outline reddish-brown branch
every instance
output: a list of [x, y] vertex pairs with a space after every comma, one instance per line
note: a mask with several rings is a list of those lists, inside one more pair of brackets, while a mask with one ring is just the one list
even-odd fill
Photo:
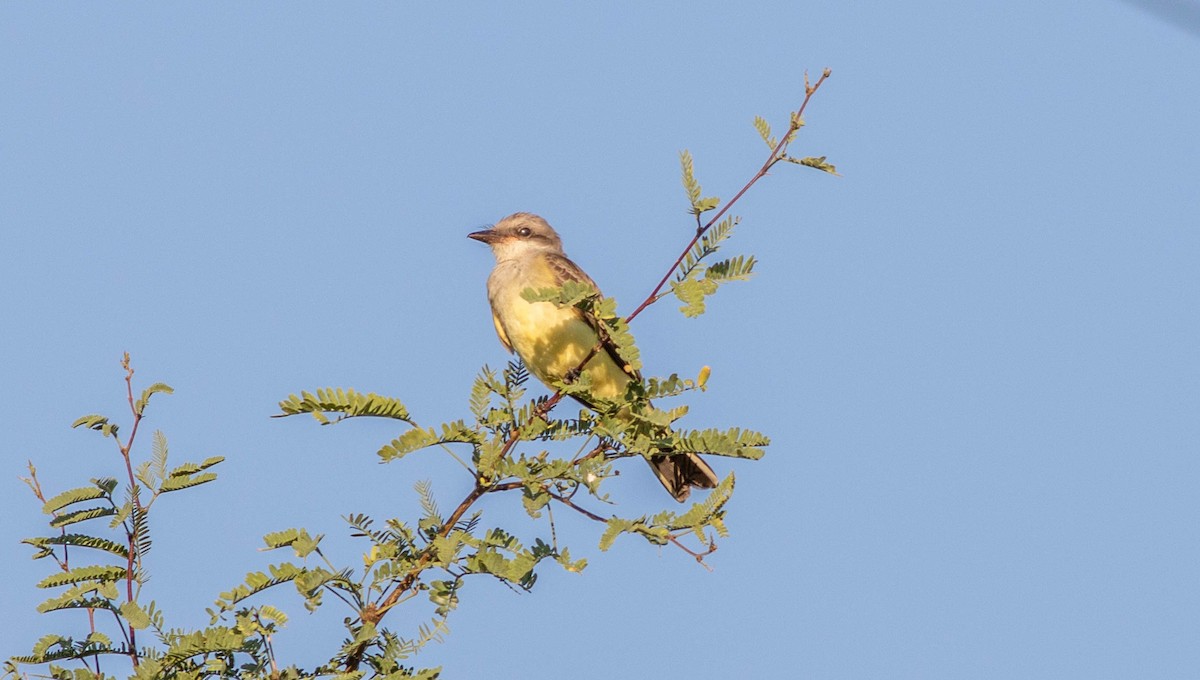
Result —
[[[119, 439], [114, 435], [125, 463], [128, 479], [132, 493], [136, 480], [132, 469], [131, 456], [131, 451], [142, 417], [136, 407], [133, 396], [132, 379], [134, 372], [131, 366], [128, 351], [123, 356], [122, 366], [126, 371], [125, 381], [127, 386], [127, 398], [133, 417], [133, 422], [129, 436], [125, 444], [121, 444]], [[132, 497], [133, 504], [139, 511], [142, 509], [139, 498], [135, 493]]]
[[586, 454], [579, 456], [571, 461], [574, 463], [578, 463], [602, 455], [607, 451], [612, 449], [612, 446], [607, 442], [602, 440], [599, 444]]
[[[717, 547], [715, 542], [710, 541], [706, 550], [700, 552], [690, 549], [676, 535], [668, 534], [667, 540], [693, 558], [702, 566], [711, 571], [711, 567], [703, 559], [716, 551]], [[607, 519], [588, 510], [576, 504], [568, 497], [558, 495], [551, 493], [551, 497], [590, 519], [600, 522], [607, 522]]]
[[607, 522], [607, 519], [592, 512], [576, 504], [568, 497], [550, 493], [551, 497], [592, 520], [602, 522]]
[[[364, 623], [377, 623], [393, 607], [400, 601], [404, 594], [414, 586], [421, 573], [426, 569], [433, 558], [434, 551], [431, 544], [422, 553], [410, 570], [379, 604], [368, 605], [360, 615]], [[488, 485], [477, 484], [459, 504], [447, 519], [436, 535], [446, 538], [474, 503], [487, 493], [518, 489], [524, 485], [519, 482], [507, 482], [502, 484]], [[366, 642], [348, 654], [345, 666], [346, 672], [353, 672], [358, 669], [366, 649]], [[511, 444], [506, 444], [505, 451], [512, 447], [515, 436], [509, 440]]]
[[741, 197], [777, 163], [782, 159], [784, 151], [790, 142], [793, 135], [800, 127], [800, 121], [810, 100], [821, 85], [831, 74], [831, 69], [825, 69], [816, 83], [810, 86], [806, 80], [806, 95], [800, 107], [792, 116], [788, 131], [773, 148], [769, 157], [751, 179], [703, 226], [698, 228], [693, 237], [651, 292], [633, 312], [625, 318], [627, 324], [657, 300], [660, 292], [691, 250], [709, 229], [718, 222]]
[[717, 546], [715, 542], [709, 541], [708, 549], [703, 552], [697, 552], [690, 549], [680, 541], [678, 537], [673, 535], [668, 535], [668, 540], [695, 559], [700, 565], [712, 572], [711, 566], [704, 562], [704, 558], [717, 550]]
[[[755, 174], [706, 224], [700, 225], [700, 216], [697, 215], [697, 231], [651, 292], [623, 321], [628, 324], [650, 305], [657, 301], [663, 288], [695, 245], [742, 197], [754, 184], [767, 174], [771, 167], [782, 160], [795, 132], [800, 128], [803, 114], [809, 102], [825, 80], [831, 75], [831, 70], [826, 67], [815, 84], [809, 84], [807, 73], [805, 75], [805, 96], [800, 106], [792, 115], [788, 130], [772, 150], [769, 157]], [[600, 340], [590, 351], [578, 365], [575, 372], [582, 372], [587, 363], [602, 349], [604, 340]], [[557, 392], [543, 407], [541, 415], [548, 413], [561, 398], [561, 393]]]
[[[137, 539], [136, 535], [138, 519], [144, 511], [141, 505], [139, 495], [136, 491], [137, 481], [132, 468], [131, 453], [141, 419], [141, 415], [136, 408], [133, 396], [132, 379], [134, 371], [131, 366], [129, 353], [125, 352], [123, 356], [122, 365], [126, 372], [127, 398], [133, 417], [133, 423], [129, 436], [123, 446], [115, 433], [113, 435], [121, 452], [126, 468], [131, 498], [134, 509], [132, 513], [130, 529], [127, 533], [128, 548], [126, 581], [127, 601], [134, 602], [134, 591], [133, 586], [135, 574], [134, 570], [137, 551]], [[139, 656], [136, 645], [136, 630], [128, 625], [129, 654], [132, 664], [136, 668], [139, 664]]]

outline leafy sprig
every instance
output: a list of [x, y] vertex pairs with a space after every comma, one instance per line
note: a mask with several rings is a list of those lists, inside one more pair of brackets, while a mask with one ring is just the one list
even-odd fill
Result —
[[[76, 419], [72, 427], [93, 430], [114, 441], [124, 469], [124, 480], [113, 477], [92, 478], [89, 485], [67, 489], [48, 498], [32, 462], [24, 480], [50, 518], [47, 525], [59, 533], [29, 538], [22, 541], [35, 548], [34, 559], [49, 559], [57, 564], [57, 572], [42, 579], [37, 587], [57, 592], [37, 606], [39, 612], [79, 610], [87, 614], [88, 633], [83, 639], [57, 634], [44, 635], [28, 654], [12, 657], [5, 665], [5, 674], [16, 676], [20, 664], [47, 664], [52, 678], [104, 678], [100, 659], [112, 656], [127, 657], [135, 677], [163, 677], [162, 673], [187, 670], [188, 664], [171, 666], [170, 659], [193, 659], [180, 650], [199, 641], [236, 640], [228, 645], [212, 647], [211, 653], [244, 653], [254, 657], [258, 649], [244, 636], [200, 630], [189, 635], [167, 630], [156, 602], [142, 598], [142, 590], [150, 578], [145, 559], [152, 548], [151, 511], [157, 499], [164, 494], [191, 489], [218, 479], [211, 469], [225, 459], [219, 455], [170, 467], [167, 438], [160, 432], [154, 432], [150, 457], [134, 466], [133, 457], [139, 428], [154, 395], [173, 393], [171, 386], [155, 382], [134, 397], [132, 364], [127, 353], [121, 359], [131, 420], [128, 437], [122, 438], [123, 429], [104, 415], [93, 414]], [[157, 638], [158, 647], [139, 644], [138, 631], [149, 631]], [[69, 671], [54, 663], [71, 659], [81, 665]]]

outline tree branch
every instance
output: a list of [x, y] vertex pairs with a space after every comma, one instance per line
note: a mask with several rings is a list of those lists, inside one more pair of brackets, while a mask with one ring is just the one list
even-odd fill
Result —
[[806, 94], [798, 110], [792, 114], [788, 131], [781, 139], [757, 173], [706, 223], [697, 229], [696, 233], [652, 291], [632, 313], [625, 318], [626, 323], [630, 322], [657, 299], [660, 292], [686, 256], [707, 231], [723, 217], [734, 204], [777, 163], [781, 161], [794, 133], [798, 130], [802, 122], [802, 116], [810, 100], [822, 84], [832, 73], [827, 67], [815, 84], [809, 85], [806, 73]]
[[[128, 549], [126, 579], [126, 589], [127, 601], [134, 602], [133, 584], [135, 573], [135, 555], [139, 568], [141, 564], [141, 557], [138, 553], [137, 529], [139, 516], [144, 521], [144, 512], [137, 489], [137, 481], [132, 469], [131, 452], [142, 416], [136, 407], [133, 396], [132, 381], [134, 371], [131, 365], [129, 353], [124, 352], [121, 366], [126, 370], [125, 380], [127, 388], [127, 396], [133, 417], [133, 424], [125, 444], [121, 444], [115, 433], [113, 435], [118, 444], [125, 464], [133, 507], [129, 524], [130, 530], [127, 534]], [[139, 665], [140, 657], [136, 644], [136, 631], [131, 624], [128, 628], [129, 656], [135, 670]]]

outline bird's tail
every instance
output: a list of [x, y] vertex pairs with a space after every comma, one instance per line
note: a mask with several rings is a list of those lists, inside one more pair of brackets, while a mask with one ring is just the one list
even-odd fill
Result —
[[708, 489], [714, 488], [719, 480], [709, 465], [702, 460], [700, 456], [694, 453], [679, 453], [657, 456], [647, 460], [655, 475], [671, 495], [679, 502], [684, 502], [689, 496], [692, 487]]

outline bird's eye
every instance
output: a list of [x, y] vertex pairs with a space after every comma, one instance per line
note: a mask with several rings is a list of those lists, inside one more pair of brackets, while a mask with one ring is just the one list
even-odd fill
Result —
[[532, 232], [530, 228], [527, 227], [523, 227], [517, 230], [517, 234], [521, 237], [529, 237]]

